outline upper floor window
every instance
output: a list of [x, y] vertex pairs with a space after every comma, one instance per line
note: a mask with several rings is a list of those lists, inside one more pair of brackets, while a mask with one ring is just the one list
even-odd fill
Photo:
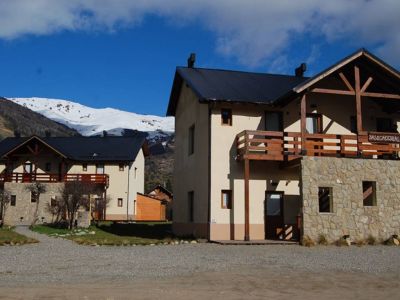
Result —
[[322, 133], [322, 118], [321, 114], [311, 113], [306, 115], [306, 129], [307, 133], [312, 134]]
[[125, 164], [121, 163], [119, 165], [119, 171], [124, 171], [124, 165]]
[[24, 164], [23, 169], [24, 173], [32, 173], [33, 170], [32, 163], [28, 162]]
[[283, 117], [282, 112], [271, 112], [269, 111], [265, 113], [265, 130], [268, 131], [283, 131]]
[[10, 206], [16, 206], [16, 195], [11, 195], [10, 200]]
[[230, 109], [221, 109], [221, 124], [223, 125], [232, 126], [232, 110]]
[[97, 164], [96, 167], [96, 174], [104, 174], [104, 164]]
[[188, 154], [190, 155], [194, 153], [195, 141], [195, 126], [194, 124], [189, 128], [188, 143]]
[[82, 171], [87, 171], [87, 163], [83, 163], [85, 164], [82, 164]]
[[51, 170], [51, 163], [49, 162], [47, 162], [45, 166], [45, 170], [46, 172], [50, 172]]
[[396, 130], [392, 119], [390, 118], [376, 118], [376, 128], [378, 132], [396, 132]]

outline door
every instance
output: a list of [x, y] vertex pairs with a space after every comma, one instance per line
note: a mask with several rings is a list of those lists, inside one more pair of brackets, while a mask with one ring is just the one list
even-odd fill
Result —
[[267, 190], [265, 201], [265, 239], [280, 239], [284, 223], [283, 220], [283, 192], [268, 192]]
[[23, 166], [23, 182], [31, 182], [32, 180], [33, 167], [32, 163], [28, 162], [25, 162]]
[[306, 115], [306, 129], [307, 133], [311, 134], [315, 134], [322, 133], [322, 118], [321, 114], [311, 113]]

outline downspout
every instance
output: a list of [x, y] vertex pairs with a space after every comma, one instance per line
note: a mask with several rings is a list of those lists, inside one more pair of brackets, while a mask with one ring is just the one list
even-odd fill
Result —
[[128, 174], [127, 191], [127, 216], [126, 218], [128, 222], [129, 220], [129, 209], [128, 211], [129, 207], [130, 191], [130, 177], [131, 165], [133, 164], [129, 163], [128, 166], [129, 166], [128, 169]]
[[211, 115], [212, 111], [211, 104], [209, 104], [208, 119], [208, 213], [207, 230], [208, 240], [212, 239], [211, 238]]

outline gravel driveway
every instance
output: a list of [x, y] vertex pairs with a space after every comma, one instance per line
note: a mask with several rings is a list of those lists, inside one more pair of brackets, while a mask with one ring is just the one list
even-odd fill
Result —
[[6, 246], [0, 248], [0, 287], [9, 288], [21, 286], [46, 285], [58, 282], [65, 284], [117, 284], [121, 282], [142, 282], [175, 278], [186, 278], [208, 274], [244, 274], [263, 272], [285, 276], [296, 274], [301, 277], [301, 274], [315, 274], [319, 276], [323, 274], [352, 274], [359, 277], [364, 275], [370, 278], [400, 278], [400, 247], [379, 246], [349, 247], [335, 247], [337, 246], [307, 248], [296, 245], [244, 246], [224, 246], [213, 244], [192, 244], [157, 246], [104, 246], [98, 247], [78, 245], [68, 240], [53, 238], [29, 231], [26, 227], [19, 227], [16, 231], [39, 240], [41, 243], [21, 246]]

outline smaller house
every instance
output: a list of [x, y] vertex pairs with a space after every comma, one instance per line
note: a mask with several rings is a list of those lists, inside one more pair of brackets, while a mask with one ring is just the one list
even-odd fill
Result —
[[138, 193], [136, 199], [136, 210], [135, 221], [165, 221], [172, 220], [172, 202], [173, 196], [171, 192], [165, 188], [158, 184], [148, 195]]

